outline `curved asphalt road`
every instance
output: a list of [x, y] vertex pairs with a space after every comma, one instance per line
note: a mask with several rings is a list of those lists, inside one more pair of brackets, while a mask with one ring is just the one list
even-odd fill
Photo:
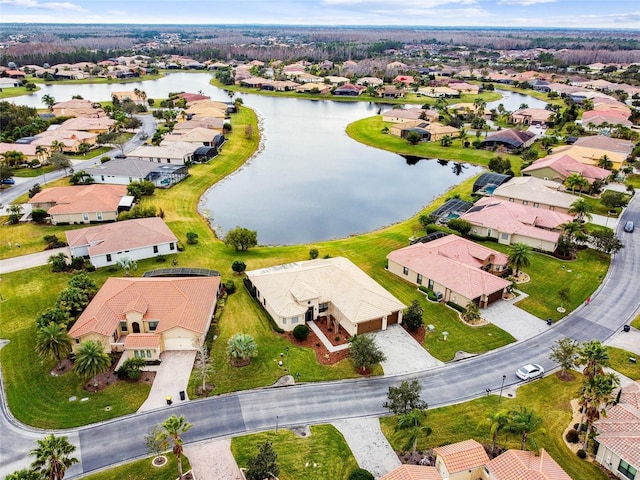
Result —
[[[589, 306], [583, 306], [538, 336], [479, 356], [410, 375], [297, 385], [290, 387], [260, 389], [198, 400], [141, 414], [135, 414], [110, 421], [64, 432], [80, 448], [78, 452], [81, 463], [68, 471], [70, 477], [105, 467], [146, 454], [143, 437], [154, 426], [173, 414], [182, 414], [196, 426], [183, 437], [186, 443], [274, 428], [277, 422], [281, 426], [332, 422], [337, 419], [383, 415], [387, 412], [382, 407], [389, 386], [406, 379], [417, 378], [423, 384], [423, 397], [432, 408], [464, 401], [484, 395], [486, 388], [499, 389], [502, 382], [502, 375], [506, 375], [505, 387], [519, 382], [514, 372], [519, 365], [529, 361], [540, 363], [548, 372], [556, 366], [548, 359], [549, 347], [557, 340], [568, 336], [580, 342], [595, 339], [604, 341], [632, 319], [640, 308], [640, 233], [626, 234], [621, 227], [629, 219], [640, 225], [640, 195], [636, 195], [623, 215], [617, 233], [626, 245], [614, 258], [609, 271], [600, 288], [593, 296]], [[2, 391], [2, 402], [5, 414], [0, 423], [0, 474], [10, 473], [29, 464], [28, 452], [34, 445], [35, 431], [27, 429], [8, 418]]]

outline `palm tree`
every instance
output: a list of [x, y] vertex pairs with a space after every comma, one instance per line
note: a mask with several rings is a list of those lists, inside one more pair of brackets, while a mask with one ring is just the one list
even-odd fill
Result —
[[576, 221], [581, 222], [585, 219], [590, 221], [592, 218], [591, 212], [593, 212], [593, 208], [584, 198], [580, 198], [572, 203], [568, 211], [569, 214], [576, 214]]
[[5, 480], [42, 480], [42, 477], [40, 473], [34, 470], [26, 468], [15, 472], [5, 477]]
[[525, 407], [521, 407], [517, 410], [513, 410], [509, 412], [510, 418], [506, 429], [512, 433], [519, 434], [521, 438], [521, 445], [520, 449], [524, 450], [530, 434], [535, 432], [540, 429], [543, 423], [543, 418], [535, 413], [534, 411]]
[[40, 472], [42, 478], [50, 480], [62, 480], [67, 469], [72, 465], [79, 462], [77, 458], [69, 456], [75, 451], [76, 447], [68, 441], [67, 436], [55, 437], [52, 433], [44, 438], [37, 441], [37, 447], [30, 452], [31, 455], [35, 455], [37, 459], [31, 464], [32, 469]]
[[416, 452], [418, 439], [420, 435], [428, 436], [432, 433], [432, 429], [428, 426], [423, 425], [423, 422], [426, 417], [426, 411], [423, 409], [416, 408], [405, 414], [398, 417], [396, 426], [396, 430], [410, 430], [408, 438], [403, 449], [407, 450], [411, 447], [413, 455]]
[[497, 439], [499, 432], [507, 427], [509, 423], [510, 418], [508, 410], [501, 410], [497, 412], [492, 413], [487, 417], [483, 423], [490, 427], [490, 433], [492, 436], [492, 442], [491, 453], [494, 454], [497, 444]]
[[257, 344], [252, 336], [247, 334], [235, 334], [228, 340], [227, 347], [227, 351], [233, 365], [238, 366], [249, 365], [251, 357], [255, 357], [258, 353], [257, 348]]
[[68, 357], [72, 350], [72, 343], [65, 326], [51, 321], [50, 323], [37, 331], [36, 338], [36, 352], [40, 355], [46, 357], [52, 357], [56, 359], [57, 363], [56, 368], [61, 368], [62, 360]]
[[572, 247], [577, 243], [582, 243], [588, 240], [587, 232], [584, 224], [576, 220], [572, 221], [561, 225], [561, 226], [566, 235], [568, 240]]
[[125, 270], [125, 276], [130, 276], [130, 270], [137, 270], [137, 261], [132, 259], [129, 257], [122, 257], [118, 259], [118, 266]]
[[176, 456], [178, 467], [179, 479], [183, 479], [183, 475], [181, 458], [183, 451], [183, 442], [181, 435], [185, 433], [193, 427], [193, 424], [187, 422], [182, 414], [181, 416], [172, 415], [161, 424], [161, 427], [164, 428], [166, 438], [170, 439], [173, 444], [172, 450], [174, 455]]
[[65, 145], [62, 141], [54, 140], [51, 143], [50, 147], [52, 151], [55, 151], [62, 152], [65, 146]]
[[582, 373], [589, 379], [593, 378], [597, 375], [602, 375], [604, 372], [604, 368], [610, 366], [610, 359], [607, 349], [597, 340], [586, 342], [584, 342], [578, 352], [578, 358], [575, 363], [578, 366], [586, 365]]
[[35, 151], [39, 161], [44, 164], [48, 154], [48, 150], [45, 146], [41, 145], [37, 145]]
[[87, 379], [94, 378], [94, 387], [97, 387], [97, 375], [107, 370], [110, 366], [111, 360], [107, 353], [104, 352], [104, 347], [101, 342], [91, 340], [81, 343], [76, 352], [74, 372], [81, 377]]
[[520, 269], [529, 267], [531, 262], [531, 253], [532, 255], [531, 247], [523, 243], [514, 243], [510, 248], [508, 259], [508, 265], [513, 269], [515, 269], [515, 277], [519, 277]]
[[52, 111], [54, 106], [56, 102], [55, 98], [48, 94], [44, 94], [42, 98], [42, 103], [46, 105], [49, 110]]
[[566, 178], [565, 183], [566, 186], [571, 189], [572, 193], [576, 194], [575, 193], [576, 188], [580, 190], [585, 189], [589, 187], [589, 181], [582, 175], [576, 172], [572, 173]]
[[587, 444], [592, 428], [593, 422], [599, 418], [601, 414], [606, 414], [606, 407], [612, 405], [614, 401], [613, 391], [619, 386], [620, 382], [619, 377], [614, 373], [605, 373], [607, 374], [598, 375], [588, 380], [582, 385], [580, 402], [583, 408], [580, 426], [582, 429], [582, 424], [585, 416], [588, 425], [583, 447], [586, 452]]
[[613, 163], [609, 158], [607, 155], [605, 155], [599, 159], [597, 163], [597, 166], [601, 168], [607, 169], [611, 169], [613, 167]]

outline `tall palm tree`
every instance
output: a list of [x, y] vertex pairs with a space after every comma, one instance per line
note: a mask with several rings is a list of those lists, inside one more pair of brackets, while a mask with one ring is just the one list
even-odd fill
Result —
[[258, 355], [257, 344], [252, 336], [247, 334], [235, 334], [228, 340], [227, 347], [227, 352], [230, 357], [232, 364], [239, 365], [246, 365], [250, 363], [250, 358]]
[[63, 360], [71, 353], [72, 347], [72, 343], [65, 326], [51, 321], [49, 324], [39, 329], [36, 335], [36, 352], [40, 355], [46, 357], [52, 357], [56, 359], [57, 363], [56, 368], [60, 369]]
[[509, 423], [510, 418], [508, 410], [500, 410], [500, 411], [489, 414], [483, 423], [489, 426], [492, 437], [492, 442], [491, 453], [494, 454], [497, 444], [497, 439], [499, 432], [507, 427]]
[[74, 368], [74, 372], [85, 379], [94, 378], [94, 387], [97, 387], [97, 375], [107, 370], [110, 366], [111, 360], [107, 353], [104, 352], [104, 346], [99, 341], [87, 341], [81, 343], [76, 352]]
[[614, 404], [614, 397], [613, 392], [620, 384], [619, 377], [614, 373], [607, 373], [598, 375], [586, 381], [581, 390], [580, 402], [583, 408], [583, 414], [580, 423], [581, 427], [585, 416], [588, 427], [585, 436], [583, 449], [586, 451], [589, 438], [594, 421], [601, 417], [599, 416], [606, 413], [606, 407]]
[[176, 457], [177, 461], [179, 477], [181, 479], [183, 478], [183, 474], [181, 458], [183, 451], [183, 442], [181, 435], [185, 433], [193, 427], [194, 425], [186, 421], [183, 415], [179, 416], [173, 415], [160, 424], [162, 428], [164, 428], [166, 437], [171, 440], [173, 445], [172, 449], [173, 453]]
[[67, 469], [74, 464], [79, 462], [77, 458], [69, 456], [75, 451], [76, 447], [68, 441], [67, 436], [55, 437], [52, 433], [43, 439], [37, 441], [37, 447], [30, 452], [31, 455], [35, 455], [36, 458], [31, 466], [35, 470], [40, 472], [42, 478], [50, 480], [62, 480]]
[[42, 98], [42, 103], [46, 105], [49, 110], [52, 111], [54, 106], [56, 102], [55, 98], [48, 94], [44, 94]]
[[62, 152], [65, 146], [65, 145], [62, 141], [54, 140], [51, 143], [50, 147], [52, 151], [55, 151]]
[[607, 349], [597, 340], [586, 342], [584, 342], [578, 352], [578, 358], [575, 363], [578, 366], [586, 365], [582, 373], [589, 379], [593, 378], [597, 375], [602, 375], [604, 372], [604, 368], [610, 366], [610, 359]]
[[543, 423], [543, 418], [535, 413], [534, 411], [525, 407], [521, 407], [517, 410], [513, 410], [509, 413], [510, 419], [507, 428], [510, 432], [521, 435], [521, 450], [524, 450], [530, 434], [535, 432], [541, 428]]
[[532, 254], [531, 247], [523, 243], [515, 243], [511, 245], [508, 257], [508, 265], [515, 270], [515, 277], [519, 277], [520, 269], [529, 267], [531, 262], [531, 256]]
[[606, 154], [598, 160], [597, 165], [598, 167], [606, 169], [610, 169], [613, 167], [613, 163]]
[[48, 154], [48, 150], [45, 146], [41, 145], [37, 145], [35, 151], [39, 161], [44, 164]]
[[416, 452], [419, 435], [428, 436], [432, 433], [432, 429], [428, 426], [422, 424], [427, 415], [425, 410], [423, 409], [416, 408], [398, 418], [396, 426], [396, 430], [409, 430], [409, 435], [403, 449], [407, 450], [411, 447], [413, 455]]
[[581, 222], [586, 219], [590, 221], [592, 218], [593, 207], [583, 198], [580, 198], [572, 203], [568, 211], [569, 214], [575, 214], [577, 221]]
[[564, 182], [567, 187], [571, 189], [574, 194], [576, 189], [581, 190], [589, 188], [589, 183], [587, 179], [582, 175], [574, 172], [569, 175]]

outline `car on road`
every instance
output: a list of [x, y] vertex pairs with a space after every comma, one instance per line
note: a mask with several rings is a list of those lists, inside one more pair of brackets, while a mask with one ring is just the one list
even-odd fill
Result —
[[535, 378], [543, 375], [544, 371], [543, 367], [537, 364], [528, 364], [523, 366], [516, 371], [516, 375], [523, 380], [527, 380]]
[[2, 179], [1, 184], [6, 185], [13, 185], [15, 184], [15, 180], [11, 177], [7, 178]]
[[624, 227], [624, 231], [630, 233], [634, 231], [634, 222], [632, 221], [627, 221]]
[[124, 154], [120, 153], [121, 154], [117, 154], [113, 157], [116, 159], [123, 159], [128, 157]]

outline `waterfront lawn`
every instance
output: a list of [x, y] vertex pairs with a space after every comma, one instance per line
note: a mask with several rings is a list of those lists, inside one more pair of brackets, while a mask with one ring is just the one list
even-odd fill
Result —
[[164, 77], [165, 73], [161, 72], [157, 74], [149, 74], [138, 77], [128, 78], [118, 78], [92, 77], [83, 79], [65, 80], [59, 80], [47, 81], [41, 78], [36, 77], [32, 77], [27, 80], [34, 83], [37, 85], [43, 84], [48, 85], [64, 85], [97, 84], [116, 84], [129, 83], [142, 82], [150, 80], [155, 80]]
[[[412, 145], [405, 139], [380, 132], [385, 127], [390, 127], [390, 123], [382, 121], [382, 115], [371, 117], [359, 120], [348, 125], [346, 130], [348, 135], [355, 140], [364, 144], [403, 155], [409, 155], [426, 158], [432, 158], [477, 164], [483, 166], [488, 166], [489, 160], [499, 154], [488, 150], [462, 147], [460, 139], [454, 139], [452, 146], [444, 147], [438, 142], [422, 142], [416, 145]], [[518, 175], [523, 162], [519, 156], [508, 154], [500, 154], [504, 158], [508, 158], [511, 162], [513, 171]], [[473, 138], [469, 137], [469, 141], [473, 141]]]
[[[114, 479], [133, 480], [175, 480], [177, 477], [177, 461], [174, 455], [170, 452], [165, 453], [167, 460], [166, 464], [160, 467], [156, 467], [151, 464], [154, 457], [149, 457], [131, 462], [104, 470], [99, 472], [83, 476], [83, 480], [110, 480]], [[182, 462], [183, 472], [187, 472], [191, 468], [189, 459], [183, 455]]]
[[[634, 380], [640, 380], [640, 363], [638, 360], [639, 355], [619, 348], [609, 346], [607, 349], [610, 358], [611, 368], [623, 375]], [[628, 359], [632, 358], [636, 358], [636, 364]]]
[[35, 90], [31, 90], [31, 91], [24, 87], [17, 87], [5, 88], [1, 89], [0, 94], [0, 100], [7, 98], [10, 98], [24, 95], [28, 95], [35, 92], [40, 90], [40, 86], [36, 86]]
[[350, 474], [358, 465], [343, 436], [336, 428], [330, 425], [310, 426], [311, 434], [305, 437], [301, 437], [286, 429], [280, 429], [277, 433], [272, 431], [232, 438], [231, 450], [239, 466], [246, 468], [249, 458], [257, 456], [259, 445], [266, 441], [271, 442], [273, 449], [277, 455], [277, 462], [280, 472], [277, 478], [284, 480], [304, 479], [309, 480], [347, 480]]
[[[608, 269], [610, 257], [604, 253], [589, 249], [578, 251], [578, 259], [574, 261], [567, 261], [558, 259], [550, 255], [532, 252], [531, 265], [523, 270], [532, 277], [530, 282], [517, 285], [518, 289], [527, 293], [529, 297], [517, 302], [517, 306], [541, 319], [546, 319], [550, 318], [556, 321], [575, 309], [583, 302], [598, 288]], [[563, 305], [565, 313], [558, 312], [557, 308], [561, 306], [557, 292], [566, 286], [570, 287], [570, 301]], [[510, 246], [499, 244], [495, 242], [484, 241], [480, 243], [488, 247], [502, 252], [508, 255]]]
[[[418, 441], [418, 450], [423, 450], [472, 438], [483, 444], [491, 444], [492, 438], [489, 432], [489, 425], [482, 424], [489, 415], [503, 409], [512, 410], [523, 406], [533, 410], [544, 419], [542, 430], [530, 435], [536, 442], [538, 446], [544, 448], [568, 474], [571, 478], [580, 479], [606, 480], [607, 476], [595, 465], [579, 458], [567, 448], [562, 437], [563, 431], [572, 419], [570, 400], [577, 397], [581, 384], [581, 376], [576, 373], [576, 379], [570, 382], [561, 382], [555, 374], [522, 386], [517, 391], [516, 398], [503, 397], [499, 404], [498, 396], [492, 395], [457, 405], [428, 410], [426, 422], [433, 430], [430, 436], [421, 436]], [[394, 430], [398, 417], [381, 417], [382, 430], [394, 449], [401, 450], [406, 440], [406, 433]], [[520, 448], [520, 437], [501, 432], [498, 437], [498, 445], [508, 448]], [[429, 393], [427, 389], [422, 396], [424, 400], [429, 401]]]

